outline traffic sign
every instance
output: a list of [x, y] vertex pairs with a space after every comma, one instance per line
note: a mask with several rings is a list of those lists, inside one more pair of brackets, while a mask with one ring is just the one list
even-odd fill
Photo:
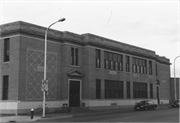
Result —
[[43, 91], [48, 91], [48, 80], [42, 80], [42, 84], [41, 89]]

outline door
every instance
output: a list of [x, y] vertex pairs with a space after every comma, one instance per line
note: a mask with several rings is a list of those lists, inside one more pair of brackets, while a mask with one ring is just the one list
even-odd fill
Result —
[[159, 86], [157, 86], [157, 100], [158, 104], [160, 104], [159, 91]]
[[69, 89], [70, 87], [69, 92], [70, 90], [69, 95], [69, 106], [72, 107], [80, 107], [80, 81], [77, 81], [71, 80], [70, 83]]

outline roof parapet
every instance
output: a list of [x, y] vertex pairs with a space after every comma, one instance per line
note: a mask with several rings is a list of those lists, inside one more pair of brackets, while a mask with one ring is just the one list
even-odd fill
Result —
[[138, 54], [143, 54], [147, 56], [149, 56], [155, 58], [155, 53], [154, 51], [145, 49], [131, 45], [120, 42], [113, 40], [102, 37], [88, 33], [86, 34], [82, 34], [83, 40], [84, 41], [87, 43], [95, 44], [98, 45], [106, 47], [111, 47], [121, 50], [125, 52], [137, 53]]
[[162, 56], [156, 55], [156, 58], [158, 62], [165, 63], [170, 65], [171, 64], [169, 59], [164, 56]]
[[[117, 41], [106, 38], [92, 34], [88, 33], [84, 34], [81, 35], [66, 31], [64, 31], [64, 32], [52, 29], [49, 29], [48, 34], [48, 38], [54, 39], [57, 41], [69, 41], [73, 43], [78, 43], [82, 45], [91, 45], [98, 46], [124, 52], [136, 55], [140, 55], [154, 59], [155, 59], [160, 62], [167, 63], [165, 64], [170, 64], [169, 59], [165, 58], [167, 57], [160, 56], [155, 54], [155, 51], [150, 50], [127, 44]], [[0, 35], [4, 35], [12, 33], [23, 33], [30, 34], [35, 36], [39, 36], [43, 38], [44, 38], [46, 29], [48, 28], [37, 25], [25, 22], [19, 21], [10, 23], [0, 25]]]

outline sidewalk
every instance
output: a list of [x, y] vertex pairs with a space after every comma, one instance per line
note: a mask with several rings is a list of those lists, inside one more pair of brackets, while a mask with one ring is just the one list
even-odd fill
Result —
[[[1, 116], [0, 119], [0, 123], [13, 122], [28, 122], [41, 121], [49, 119], [54, 119], [65, 118], [81, 116], [89, 115], [104, 114], [113, 113], [117, 112], [120, 113], [124, 113], [133, 111], [133, 107], [125, 107], [121, 106], [123, 107], [105, 107], [91, 108], [87, 110], [83, 111], [80, 111], [68, 113], [58, 113], [46, 114], [46, 118], [42, 118], [42, 116], [40, 115], [35, 115], [33, 119], [30, 119], [30, 115], [28, 116], [29, 115], [10, 116]], [[168, 108], [171, 106], [169, 105], [158, 105], [158, 109]]]
[[33, 119], [30, 119], [30, 116], [1, 116], [0, 119], [0, 123], [14, 122], [30, 122], [37, 121], [37, 120], [42, 118], [40, 117], [35, 116]]

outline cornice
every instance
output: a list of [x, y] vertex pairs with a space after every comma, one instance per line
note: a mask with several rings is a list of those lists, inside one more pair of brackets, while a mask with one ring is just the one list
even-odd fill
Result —
[[[49, 29], [48, 34], [48, 39], [50, 39], [56, 42], [62, 42], [60, 43], [67, 42], [77, 44], [83, 46], [84, 46], [88, 45], [102, 48], [116, 51], [134, 55], [138, 56], [142, 56], [147, 58], [156, 60], [158, 62], [165, 64], [170, 65], [169, 59], [156, 55], [154, 51], [131, 45], [116, 41], [102, 37], [95, 35], [87, 33], [88, 34], [83, 34], [81, 35], [66, 31], [64, 32], [51, 29]], [[34, 37], [36, 37], [44, 39], [46, 28], [41, 26], [28, 23], [26, 22], [19, 21], [15, 22], [6, 24], [0, 26], [1, 30], [0, 35], [1, 37], [14, 34], [22, 34]]]

